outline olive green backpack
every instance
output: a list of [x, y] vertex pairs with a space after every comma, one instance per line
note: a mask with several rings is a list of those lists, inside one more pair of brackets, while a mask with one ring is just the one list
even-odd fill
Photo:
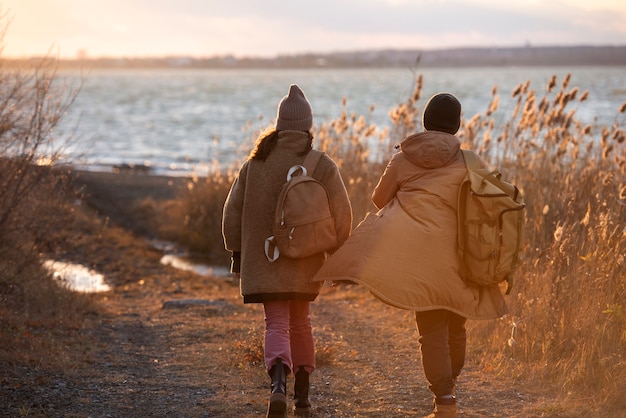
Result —
[[501, 173], [483, 168], [479, 158], [473, 151], [461, 150], [466, 164], [467, 174], [459, 189], [458, 204], [458, 251], [461, 262], [461, 275], [464, 280], [483, 286], [492, 286], [507, 281], [506, 295], [510, 292], [512, 284], [512, 273], [520, 266], [523, 247], [523, 232], [525, 221], [525, 205], [523, 197], [517, 187], [501, 179]]

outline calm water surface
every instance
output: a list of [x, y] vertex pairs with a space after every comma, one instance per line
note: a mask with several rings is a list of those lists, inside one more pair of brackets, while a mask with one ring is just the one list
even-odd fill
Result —
[[[95, 70], [88, 74], [84, 86], [61, 127], [61, 133], [73, 131], [77, 140], [68, 157], [76, 161], [78, 157], [92, 169], [108, 169], [111, 165], [130, 164], [149, 164], [155, 171], [173, 174], [186, 174], [216, 161], [225, 167], [242, 159], [242, 144], [249, 144], [254, 140], [253, 132], [272, 123], [279, 100], [286, 94], [291, 83], [299, 84], [311, 102], [316, 125], [339, 117], [342, 111], [342, 100], [346, 98], [348, 112], [365, 115], [369, 120], [382, 128], [389, 125], [388, 110], [406, 100], [413, 90], [416, 73], [409, 69], [222, 70], [173, 70]], [[560, 83], [568, 72], [572, 74], [570, 85], [590, 92], [588, 101], [574, 104], [579, 120], [594, 124], [613, 124], [618, 114], [617, 109], [626, 99], [626, 67], [527, 68], [424, 69], [417, 72], [425, 77], [421, 107], [431, 95], [440, 91], [451, 91], [462, 101], [465, 119], [485, 111], [490, 102], [492, 87], [497, 86], [501, 97], [499, 115], [506, 119], [515, 105], [509, 94], [520, 83], [530, 80], [531, 86], [541, 98], [550, 78], [556, 74]], [[67, 73], [60, 75], [74, 78], [75, 74]]]

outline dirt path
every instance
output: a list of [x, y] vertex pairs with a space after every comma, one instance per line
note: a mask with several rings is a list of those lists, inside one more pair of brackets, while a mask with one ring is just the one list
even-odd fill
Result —
[[[236, 284], [229, 278], [204, 277], [161, 265], [159, 252], [147, 247], [145, 241], [129, 233], [119, 243], [107, 247], [107, 242], [90, 242], [93, 247], [81, 253], [81, 257], [94, 257], [93, 264], [99, 266], [113, 287], [113, 291], [92, 296], [93, 310], [65, 350], [70, 366], [60, 369], [48, 366], [6, 367], [10, 372], [0, 378], [0, 417], [264, 417], [269, 389], [269, 379], [264, 371], [262, 356], [263, 313], [260, 305], [243, 305]], [[325, 286], [318, 300], [312, 306], [312, 318], [316, 340], [318, 368], [312, 376], [311, 398], [315, 417], [423, 417], [432, 411], [432, 399], [421, 369], [416, 329], [411, 313], [384, 305], [359, 286], [342, 285], [338, 287]], [[509, 384], [507, 380], [473, 366], [471, 357], [458, 385], [460, 417], [553, 417], [564, 416], [543, 406], [545, 402], [528, 389]], [[96, 189], [104, 196], [111, 190]], [[121, 181], [111, 186], [119, 190]], [[290, 391], [294, 381], [290, 378], [288, 383]], [[125, 206], [120, 201], [115, 211]]]
[[[100, 300], [105, 310], [86, 332], [93, 342], [74, 370], [37, 386], [41, 394], [40, 402], [31, 405], [31, 416], [98, 417], [257, 417], [264, 414], [269, 382], [262, 365], [262, 312], [258, 306], [243, 306], [237, 289], [229, 280], [177, 275], [175, 282], [167, 280], [168, 274], [164, 272], [164, 279], [124, 285]], [[325, 288], [312, 313], [318, 350], [318, 369], [312, 377], [312, 399], [316, 417], [419, 417], [427, 415], [431, 408], [431, 398], [422, 375], [416, 333], [410, 313], [385, 306], [358, 287]], [[459, 385], [460, 417], [516, 417], [543, 416], [532, 412], [533, 399], [505, 385], [494, 376], [480, 374], [469, 366]], [[172, 305], [173, 301], [184, 301], [181, 306]]]

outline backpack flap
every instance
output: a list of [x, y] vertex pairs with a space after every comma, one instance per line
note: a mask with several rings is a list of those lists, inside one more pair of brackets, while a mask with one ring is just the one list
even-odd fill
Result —
[[281, 255], [293, 258], [299, 258], [306, 257], [332, 249], [337, 245], [337, 238], [330, 206], [330, 199], [324, 186], [312, 176], [323, 153], [311, 149], [302, 165], [295, 165], [290, 168], [287, 175], [287, 181], [281, 189], [275, 211], [274, 234], [265, 241], [265, 254], [269, 261], [273, 262]]
[[[299, 176], [291, 180], [290, 186], [286, 192], [279, 197], [279, 205], [277, 205], [276, 219], [278, 219], [280, 224], [289, 228], [303, 225], [331, 217], [330, 209], [328, 205], [320, 205], [320, 207], [307, 207], [307, 202], [322, 202], [329, 199], [326, 190], [316, 180], [306, 176]], [[317, 184], [311, 184], [312, 182]]]
[[316, 180], [307, 176], [299, 176], [292, 179], [288, 186], [281, 195], [275, 216], [276, 220], [274, 232], [280, 252], [286, 256], [294, 258], [306, 257], [333, 248], [336, 244], [336, 235], [334, 227], [334, 222], [330, 209], [328, 194], [323, 186]]

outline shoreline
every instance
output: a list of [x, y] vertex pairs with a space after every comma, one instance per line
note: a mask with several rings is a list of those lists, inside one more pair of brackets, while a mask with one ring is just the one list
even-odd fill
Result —
[[105, 196], [113, 196], [124, 201], [135, 201], [150, 197], [156, 200], [168, 200], [178, 197], [178, 193], [187, 188], [189, 176], [175, 176], [159, 173], [151, 173], [145, 170], [131, 170], [101, 171], [71, 168], [71, 172], [74, 179], [92, 198], [101, 199]]
[[175, 177], [156, 174], [147, 174], [127, 171], [111, 172], [105, 172], [71, 169], [70, 175], [82, 204], [94, 211], [100, 217], [106, 218], [116, 225], [148, 238], [157, 238], [155, 217], [168, 202], [184, 197], [183, 193], [187, 191], [188, 177]]

